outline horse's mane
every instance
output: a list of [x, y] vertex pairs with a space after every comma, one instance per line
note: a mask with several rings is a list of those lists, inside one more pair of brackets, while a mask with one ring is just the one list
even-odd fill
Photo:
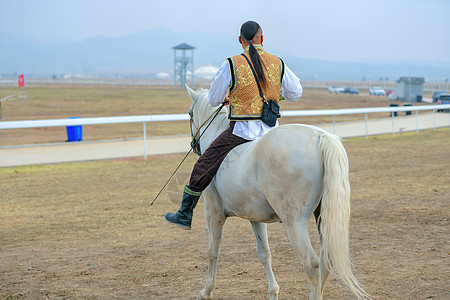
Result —
[[[203, 104], [212, 110], [215, 110], [219, 107], [213, 107], [209, 105], [207, 94], [209, 93], [209, 89], [201, 88], [200, 88], [195, 91], [198, 93], [198, 96], [194, 103], [198, 101], [200, 97], [204, 97], [206, 98], [206, 102], [205, 100], [201, 100], [204, 102]], [[220, 114], [228, 114], [228, 112], [227, 108], [224, 107], [221, 111]]]

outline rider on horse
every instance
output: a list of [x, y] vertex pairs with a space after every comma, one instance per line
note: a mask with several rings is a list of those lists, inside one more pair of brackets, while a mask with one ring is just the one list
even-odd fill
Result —
[[[185, 186], [181, 206], [177, 213], [167, 213], [164, 218], [169, 222], [177, 225], [185, 229], [190, 229], [194, 209], [203, 190], [209, 185], [227, 154], [235, 147], [243, 143], [254, 140], [262, 136], [271, 129], [278, 126], [278, 120], [273, 128], [260, 120], [263, 108], [263, 101], [259, 91], [258, 85], [260, 85], [265, 98], [280, 101], [280, 91], [283, 98], [288, 101], [294, 102], [298, 101], [302, 94], [302, 87], [299, 79], [284, 63], [281, 59], [264, 51], [262, 46], [263, 38], [262, 30], [258, 23], [250, 20], [241, 26], [239, 42], [244, 50], [244, 55], [237, 55], [227, 59], [218, 71], [210, 88], [208, 99], [211, 106], [219, 106], [226, 98], [225, 103], [230, 105], [229, 113], [230, 127], [217, 137], [203, 154], [199, 153], [200, 157], [194, 166], [190, 179], [189, 184]], [[247, 61], [248, 57], [252, 65], [251, 67]], [[225, 95], [229, 88], [229, 96]], [[252, 74], [252, 67], [256, 74]]]

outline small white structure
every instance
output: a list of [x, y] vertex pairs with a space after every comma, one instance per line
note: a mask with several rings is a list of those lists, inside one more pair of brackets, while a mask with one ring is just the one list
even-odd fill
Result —
[[397, 88], [396, 88], [398, 100], [410, 102], [422, 102], [424, 78], [422, 77], [401, 77], [397, 82]]
[[156, 78], [159, 79], [163, 80], [171, 78], [170, 77], [170, 75], [169, 74], [164, 72], [161, 72], [156, 74]]
[[206, 65], [208, 66], [203, 66], [195, 70], [194, 73], [195, 77], [198, 78], [204, 79], [211, 80], [213, 79], [218, 70], [218, 68], [210, 65]]

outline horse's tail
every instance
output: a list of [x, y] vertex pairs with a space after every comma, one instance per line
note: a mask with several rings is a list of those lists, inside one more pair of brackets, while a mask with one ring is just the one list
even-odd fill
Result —
[[353, 273], [353, 266], [350, 255], [349, 236], [350, 200], [349, 166], [346, 152], [339, 137], [328, 133], [325, 133], [320, 136], [319, 147], [319, 153], [321, 154], [323, 166], [323, 186], [319, 228], [321, 236], [321, 263], [323, 263], [325, 268], [329, 270], [333, 269], [346, 287], [359, 299], [370, 299], [370, 297], [362, 288], [358, 280]]

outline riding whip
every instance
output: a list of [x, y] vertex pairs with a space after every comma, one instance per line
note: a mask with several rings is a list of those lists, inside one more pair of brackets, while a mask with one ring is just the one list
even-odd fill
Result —
[[[182, 164], [186, 159], [193, 149], [194, 149], [195, 146], [196, 145], [191, 143], [191, 147], [175, 170], [164, 185], [151, 203], [152, 206], [154, 203], [165, 188], [175, 174]], [[200, 141], [200, 139], [206, 131], [210, 125], [219, 113], [224, 106], [225, 104], [225, 102], [223, 102], [217, 110], [211, 120], [207, 125], [204, 130], [200, 135], [197, 140]]]

